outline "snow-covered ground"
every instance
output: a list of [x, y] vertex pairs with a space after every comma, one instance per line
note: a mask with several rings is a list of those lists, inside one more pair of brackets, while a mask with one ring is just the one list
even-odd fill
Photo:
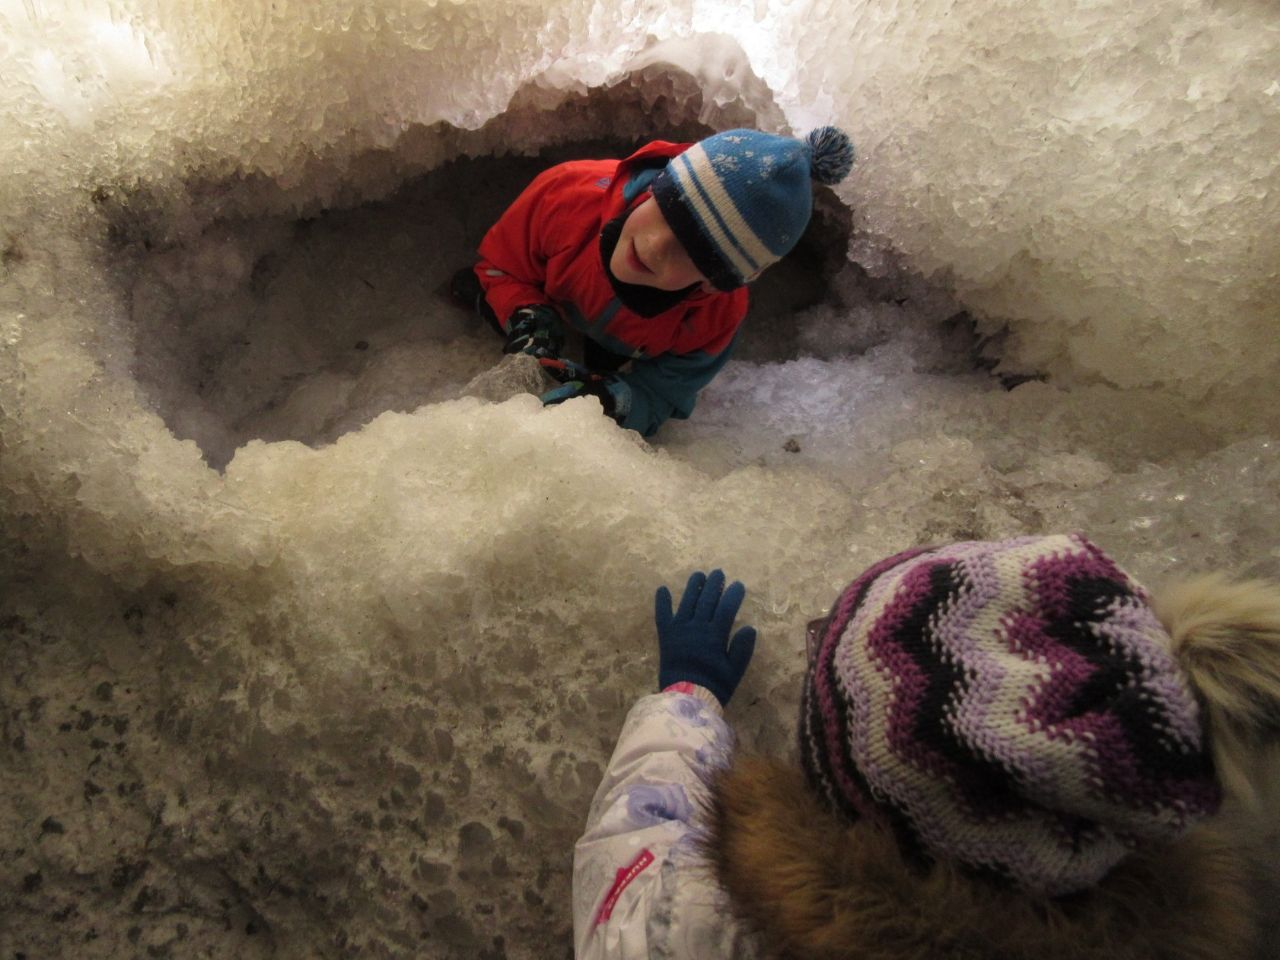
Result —
[[[568, 956], [569, 854], [626, 708], [655, 682], [651, 590], [717, 564], [749, 587], [743, 616], [761, 630], [756, 660], [730, 712], [745, 744], [766, 751], [791, 749], [806, 623], [866, 564], [914, 543], [1083, 529], [1145, 582], [1211, 567], [1280, 578], [1280, 336], [1280, 29], [1261, 3], [996, 3], [292, 2], [54, 2], [0, 0], [0, 544], [0, 947], [11, 956]], [[740, 125], [799, 131], [829, 121], [847, 129], [859, 148], [854, 175], [822, 200], [810, 247], [762, 281], [741, 349], [686, 423], [669, 423], [651, 443], [616, 428], [590, 399], [543, 411], [519, 370], [498, 369], [495, 338], [436, 292], [508, 200], [547, 163]]]

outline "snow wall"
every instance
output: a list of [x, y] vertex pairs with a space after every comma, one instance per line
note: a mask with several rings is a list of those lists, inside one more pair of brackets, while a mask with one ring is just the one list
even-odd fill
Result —
[[[745, 581], [762, 643], [730, 714], [746, 746], [783, 753], [791, 747], [805, 624], [868, 562], [918, 542], [1083, 529], [1147, 582], [1202, 568], [1280, 577], [1277, 441], [1280, 160], [1280, 28], [1267, 4], [1248, 2], [1089, 3], [647, 2], [76, 3], [2, 0], [0, 13], [0, 523], [4, 532], [0, 626], [0, 948], [28, 956], [568, 957], [570, 850], [626, 709], [655, 682], [651, 590], [712, 564]], [[850, 132], [860, 155], [852, 177], [820, 200], [812, 251], [762, 287], [739, 356], [705, 393], [694, 416], [647, 443], [612, 426], [590, 399], [543, 411], [516, 370], [493, 369], [496, 344], [435, 292], [507, 201], [546, 163], [741, 125], [795, 133], [831, 121]]]

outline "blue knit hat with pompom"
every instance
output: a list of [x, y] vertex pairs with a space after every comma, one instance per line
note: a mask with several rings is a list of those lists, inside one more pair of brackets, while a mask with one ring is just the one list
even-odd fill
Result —
[[835, 127], [827, 126], [811, 131], [803, 141], [741, 128], [722, 132], [698, 142], [671, 161], [654, 182], [651, 190], [665, 219], [700, 271], [720, 290], [730, 291], [753, 279], [795, 247], [808, 224], [812, 210], [811, 179], [830, 186], [842, 181], [854, 162], [854, 149], [848, 136]]

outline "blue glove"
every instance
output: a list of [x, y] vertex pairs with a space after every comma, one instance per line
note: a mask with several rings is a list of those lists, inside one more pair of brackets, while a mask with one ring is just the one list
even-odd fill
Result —
[[539, 357], [539, 362], [548, 375], [562, 384], [541, 395], [540, 399], [544, 406], [554, 405], [579, 396], [594, 396], [601, 400], [605, 414], [620, 422], [626, 417], [630, 409], [631, 394], [629, 386], [615, 375], [603, 375], [592, 373], [585, 367], [572, 361], [557, 357]]
[[729, 634], [745, 594], [745, 587], [737, 580], [725, 590], [725, 575], [718, 568], [707, 575], [697, 571], [690, 576], [678, 609], [673, 616], [671, 594], [666, 586], [659, 587], [655, 596], [655, 617], [659, 646], [659, 690], [684, 680], [712, 691], [722, 705], [726, 705], [746, 671], [754, 651], [756, 632], [752, 626], [743, 626], [729, 640]]
[[548, 304], [535, 304], [518, 308], [506, 322], [507, 340], [503, 349], [503, 354], [526, 353], [536, 357], [555, 356], [561, 352], [564, 340], [564, 328], [558, 312]]

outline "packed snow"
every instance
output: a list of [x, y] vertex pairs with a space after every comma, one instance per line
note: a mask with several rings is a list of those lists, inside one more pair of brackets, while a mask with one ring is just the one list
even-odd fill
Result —
[[[755, 661], [729, 711], [746, 749], [790, 751], [803, 664], [803, 628], [865, 564], [917, 543], [1083, 529], [1146, 583], [1206, 568], [1280, 578], [1280, 336], [1280, 27], [1263, 4], [1176, 0], [1152, 8], [1121, 2], [623, 2], [223, 1], [200, 9], [167, 0], [0, 0], [0, 594], [0, 949], [24, 957], [568, 957], [570, 852], [628, 706], [656, 684], [652, 589], [717, 564], [749, 587], [742, 617], [761, 632]], [[737, 125], [795, 134], [827, 122], [849, 131], [860, 157], [848, 181], [819, 195], [812, 230], [795, 255], [760, 281], [740, 349], [686, 422], [669, 422], [651, 442], [616, 427], [590, 398], [542, 409], [536, 370], [502, 358], [495, 335], [439, 292], [497, 215], [539, 169], [572, 156], [621, 156], [649, 138], [693, 139]]]

